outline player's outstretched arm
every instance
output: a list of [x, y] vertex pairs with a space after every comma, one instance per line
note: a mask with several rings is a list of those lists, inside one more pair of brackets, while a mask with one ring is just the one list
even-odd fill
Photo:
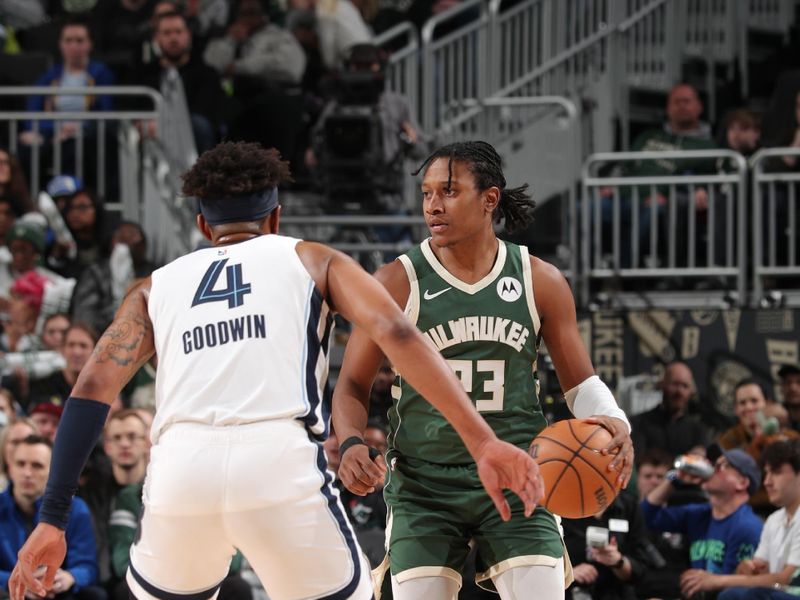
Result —
[[[92, 355], [80, 374], [62, 415], [53, 451], [50, 473], [39, 515], [40, 522], [18, 553], [18, 561], [9, 579], [9, 590], [12, 600], [24, 600], [27, 589], [42, 597], [51, 589], [56, 572], [63, 562], [66, 550], [64, 531], [68, 520], [72, 498], [78, 486], [78, 479], [88, 457], [102, 432], [109, 406], [132, 376], [155, 353], [152, 327], [147, 310], [147, 294], [151, 285], [148, 278], [136, 286], [130, 291], [109, 327], [98, 342]], [[46, 567], [43, 576], [38, 572], [41, 566]]]
[[618, 483], [623, 487], [628, 484], [633, 464], [633, 446], [630, 435], [630, 425], [605, 384], [594, 373], [594, 369], [577, 327], [576, 311], [572, 292], [562, 274], [552, 265], [532, 256], [531, 262], [537, 310], [541, 320], [541, 332], [557, 373], [559, 381], [570, 409], [576, 417], [602, 425], [612, 433], [612, 438], [604, 452], [618, 452], [618, 456], [609, 464], [609, 470], [621, 467]]
[[[408, 382], [439, 410], [458, 432], [470, 453], [475, 459], [482, 482], [504, 520], [510, 519], [510, 510], [502, 492], [505, 487], [519, 495], [525, 504], [527, 515], [531, 513], [543, 493], [536, 463], [522, 450], [500, 441], [475, 409], [460, 383], [439, 353], [431, 346], [408, 320], [385, 288], [346, 255], [320, 245], [303, 242], [298, 245], [298, 254], [314, 278], [320, 290], [333, 307], [375, 341]], [[325, 265], [325, 273], [320, 273], [320, 265]]]
[[[368, 422], [370, 392], [377, 373], [384, 358], [384, 352], [361, 328], [354, 327], [345, 350], [343, 362], [334, 392], [332, 408], [332, 422], [340, 442], [354, 437], [362, 439]], [[374, 491], [383, 481], [386, 467], [383, 457], [371, 459], [366, 445], [357, 444], [350, 447], [340, 454], [339, 477], [348, 490], [360, 496]], [[378, 269], [374, 276], [387, 290], [400, 308], [409, 294], [409, 285], [405, 271], [398, 261], [394, 261]]]

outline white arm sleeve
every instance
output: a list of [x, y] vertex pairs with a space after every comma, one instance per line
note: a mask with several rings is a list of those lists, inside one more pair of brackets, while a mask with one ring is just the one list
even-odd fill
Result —
[[616, 401], [608, 387], [603, 383], [597, 375], [593, 375], [568, 391], [564, 395], [569, 408], [575, 417], [581, 419], [599, 415], [618, 418], [626, 423], [630, 434], [631, 426], [623, 410], [617, 405]]

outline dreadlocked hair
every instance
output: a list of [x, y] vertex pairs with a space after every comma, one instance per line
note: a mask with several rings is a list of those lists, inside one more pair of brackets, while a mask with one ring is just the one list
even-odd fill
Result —
[[463, 163], [474, 177], [476, 186], [479, 191], [483, 191], [496, 186], [501, 192], [500, 199], [493, 215], [494, 222], [503, 221], [505, 230], [511, 233], [524, 229], [532, 222], [535, 203], [531, 195], [527, 193], [528, 184], [513, 188], [506, 188], [506, 180], [502, 171], [502, 160], [493, 146], [483, 141], [467, 141], [454, 143], [441, 147], [428, 156], [413, 174], [415, 176], [426, 170], [433, 161], [439, 158], [448, 158], [449, 185], [452, 175], [453, 162]]
[[280, 153], [275, 148], [265, 149], [256, 143], [238, 142], [223, 142], [201, 155], [191, 169], [182, 175], [184, 195], [202, 198], [223, 198], [255, 193], [274, 187], [284, 182], [292, 182], [288, 161], [281, 160]]

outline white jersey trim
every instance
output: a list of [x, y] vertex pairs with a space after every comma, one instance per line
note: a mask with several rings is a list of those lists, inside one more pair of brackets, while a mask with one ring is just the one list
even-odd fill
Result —
[[470, 295], [474, 295], [493, 283], [505, 266], [507, 251], [505, 243], [498, 239], [498, 253], [494, 266], [487, 275], [477, 282], [473, 284], [468, 284], [459, 279], [449, 272], [439, 261], [430, 247], [430, 237], [421, 243], [420, 246], [423, 255], [434, 270], [442, 279], [455, 288]]
[[519, 246], [521, 254], [523, 277], [526, 294], [526, 300], [534, 328], [534, 335], [538, 338], [540, 327], [540, 320], [536, 306], [533, 286], [531, 262], [529, 252], [527, 246]]

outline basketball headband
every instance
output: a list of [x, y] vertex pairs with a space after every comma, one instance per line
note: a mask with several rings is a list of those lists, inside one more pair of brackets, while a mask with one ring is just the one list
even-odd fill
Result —
[[234, 197], [220, 198], [199, 198], [200, 211], [209, 225], [217, 225], [226, 223], [255, 221], [263, 218], [273, 211], [278, 205], [278, 196], [277, 187], [272, 187], [252, 194]]

